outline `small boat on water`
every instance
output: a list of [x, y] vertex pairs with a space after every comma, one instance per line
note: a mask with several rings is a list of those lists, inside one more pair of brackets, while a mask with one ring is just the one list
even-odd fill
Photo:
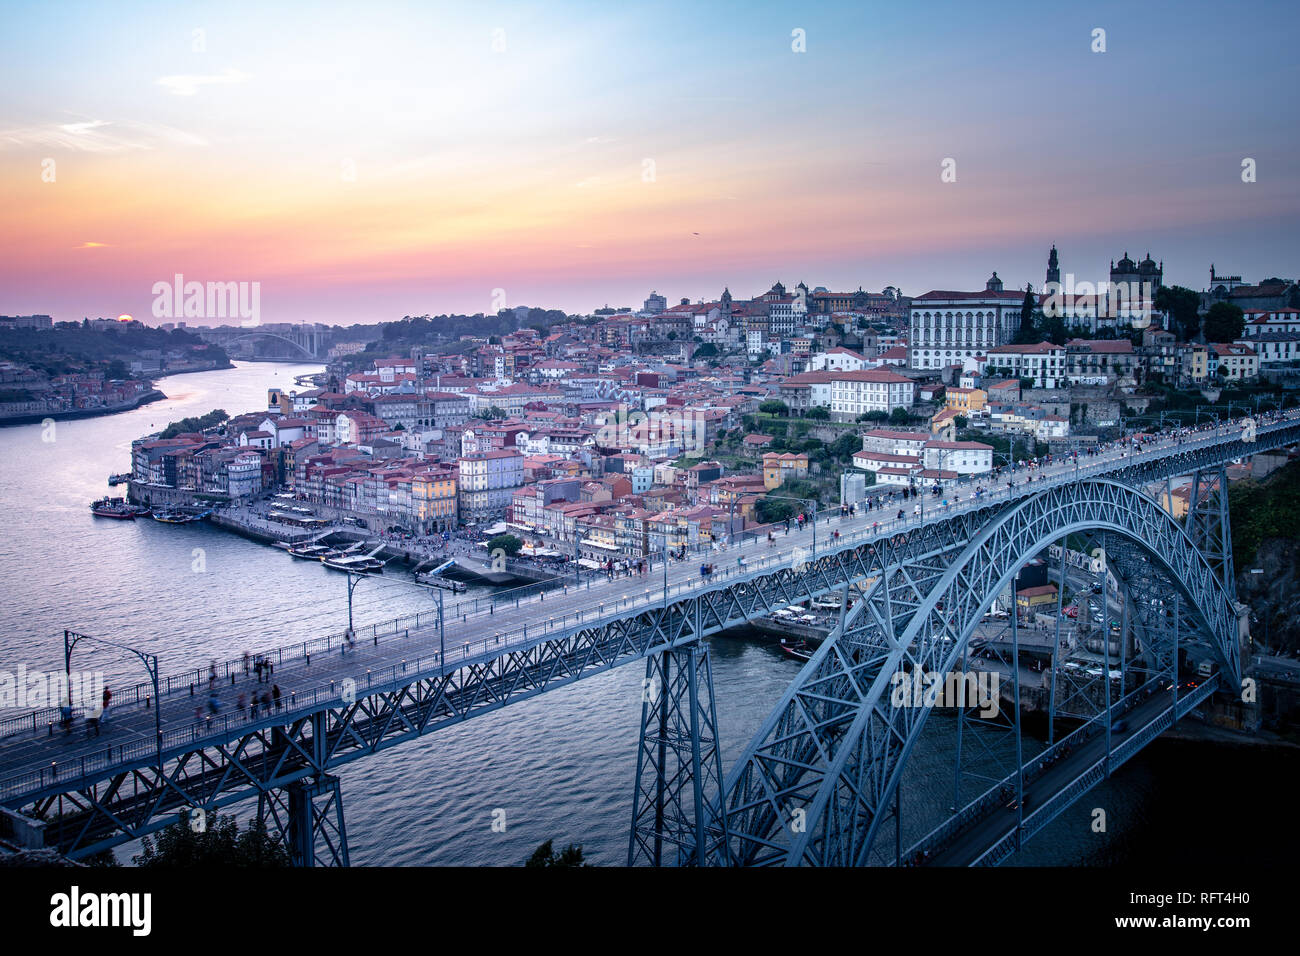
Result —
[[326, 546], [314, 544], [294, 546], [288, 548], [288, 553], [298, 559], [321, 561], [327, 556], [332, 556], [338, 553]]
[[353, 573], [362, 573], [373, 574], [382, 573], [385, 562], [374, 558], [362, 555], [346, 555], [342, 556], [324, 558], [323, 563], [328, 567], [338, 570]]
[[433, 572], [426, 573], [416, 573], [415, 578], [418, 583], [451, 591], [453, 593], [461, 593], [467, 590], [467, 585], [462, 582], [443, 577]]
[[92, 513], [96, 516], [124, 520], [135, 520], [140, 510], [127, 503], [124, 498], [115, 498], [105, 497], [92, 502], [91, 507]]
[[207, 517], [207, 512], [197, 513], [191, 513], [176, 511], [155, 511], [152, 516], [155, 520], [163, 523], [180, 524], [190, 523], [200, 521]]
[[788, 642], [783, 638], [780, 643], [781, 649], [788, 655], [797, 659], [805, 661], [810, 659], [815, 649], [805, 641], [794, 641]]

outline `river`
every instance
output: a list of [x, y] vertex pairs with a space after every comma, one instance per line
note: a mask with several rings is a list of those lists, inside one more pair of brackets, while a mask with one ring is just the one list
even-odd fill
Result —
[[[238, 362], [235, 369], [166, 377], [158, 383], [169, 399], [113, 416], [0, 429], [0, 574], [8, 625], [0, 656], [0, 670], [62, 669], [62, 629], [105, 637], [157, 654], [164, 674], [341, 629], [348, 618], [343, 576], [208, 526], [96, 520], [86, 505], [106, 492], [108, 474], [130, 470], [130, 441], [182, 418], [223, 407], [230, 415], [265, 407], [267, 387], [294, 388], [294, 378], [320, 366]], [[615, 866], [626, 860], [644, 665], [630, 664], [353, 763], [340, 771], [352, 861], [359, 865], [516, 865], [544, 840], [581, 843], [590, 862]], [[1258, 812], [1260, 796], [1244, 793], [1243, 781], [1296, 768], [1294, 753], [1158, 741], [1034, 840], [1012, 863], [1070, 865], [1128, 863], [1158, 848], [1168, 862], [1185, 853], [1220, 853], [1237, 863], [1266, 837], [1266, 823], [1282, 814], [1220, 813], [1234, 828], [1226, 839], [1204, 823], [1211, 807], [1238, 804]], [[774, 648], [742, 637], [720, 637], [711, 642], [724, 768], [730, 766], [799, 668]], [[951, 787], [950, 728], [933, 719], [927, 727], [927, 757], [917, 759], [904, 792], [905, 823], [934, 808]], [[358, 626], [430, 609], [435, 598], [401, 573], [365, 579], [356, 590], [353, 609]], [[81, 645], [74, 668], [104, 671], [111, 686], [145, 679], [138, 661], [111, 648]], [[1093, 832], [1091, 809], [1107, 808], [1107, 833]], [[504, 810], [505, 832], [493, 829], [496, 810]], [[249, 803], [235, 807], [242, 823], [255, 806]]]

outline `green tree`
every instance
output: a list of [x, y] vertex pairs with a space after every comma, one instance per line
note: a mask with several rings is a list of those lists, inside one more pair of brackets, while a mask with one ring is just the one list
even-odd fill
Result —
[[590, 864], [585, 862], [581, 845], [568, 844], [558, 855], [552, 850], [552, 841], [548, 840], [539, 846], [525, 863], [524, 867], [590, 867]]
[[755, 513], [759, 523], [766, 524], [781, 522], [793, 516], [795, 512], [795, 503], [787, 500], [764, 497], [756, 502]]
[[765, 414], [784, 417], [788, 414], [788, 408], [785, 403], [774, 399], [770, 399], [763, 402], [759, 405], [759, 412]]
[[1060, 316], [1046, 316], [1039, 312], [1037, 322], [1037, 328], [1039, 340], [1045, 340], [1057, 345], [1064, 345], [1067, 340], [1069, 334], [1064, 321]]
[[200, 432], [213, 427], [229, 419], [229, 415], [222, 409], [217, 409], [202, 416], [190, 417], [169, 424], [160, 434], [160, 438], [165, 439], [172, 438], [181, 433]]
[[1035, 321], [1035, 314], [1037, 307], [1037, 300], [1032, 291], [1032, 286], [1027, 285], [1022, 303], [1020, 323], [1019, 328], [1014, 340], [1016, 344], [1033, 344], [1041, 340]]
[[828, 447], [831, 454], [835, 457], [842, 460], [850, 459], [853, 454], [861, 448], [862, 442], [858, 435], [852, 431], [848, 431], [838, 437]]
[[955, 426], [958, 430], [968, 428], [969, 421], [966, 416], [959, 415], [954, 417]]
[[908, 424], [911, 420], [911, 416], [906, 408], [900, 407], [893, 408], [888, 417], [890, 422], [896, 424]]
[[1230, 343], [1241, 337], [1244, 331], [1244, 313], [1240, 307], [1226, 302], [1219, 302], [1210, 307], [1204, 318], [1204, 331], [1207, 342], [1218, 343]]
[[808, 409], [805, 414], [805, 418], [817, 420], [828, 420], [830, 417], [830, 412], [828, 408], [824, 406], [815, 406]]
[[694, 351], [693, 357], [698, 358], [706, 358], [718, 355], [718, 347], [713, 343], [705, 343]]
[[487, 543], [489, 554], [493, 554], [499, 549], [504, 551], [507, 555], [512, 557], [518, 554], [524, 543], [521, 539], [511, 534], [503, 534], [492, 538]]
[[503, 409], [497, 406], [493, 405], [476, 413], [474, 417], [490, 421], [495, 420], [504, 419], [508, 417], [508, 413]]
[[289, 854], [281, 842], [270, 835], [263, 823], [252, 821], [247, 829], [241, 833], [233, 816], [218, 816], [199, 833], [187, 824], [179, 823], [170, 825], [159, 833], [155, 839], [146, 836], [143, 840], [143, 852], [132, 860], [140, 867], [289, 867], [291, 862]]
[[1170, 331], [1176, 331], [1184, 341], [1189, 341], [1195, 337], [1200, 329], [1200, 318], [1198, 314], [1200, 303], [1200, 295], [1193, 290], [1179, 286], [1162, 287], [1156, 293], [1153, 304], [1156, 309], [1166, 313], [1176, 328]]

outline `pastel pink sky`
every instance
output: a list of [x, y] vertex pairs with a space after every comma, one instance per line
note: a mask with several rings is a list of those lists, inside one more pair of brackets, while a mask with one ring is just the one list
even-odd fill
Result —
[[[1296, 274], [1297, 157], [1294, 70], [1278, 30], [1240, 39], [1201, 35], [1212, 8], [1187, 3], [1175, 19], [1103, 3], [1084, 17], [1035, 5], [1032, 36], [958, 5], [943, 7], [944, 32], [926, 6], [873, 18], [850, 6], [745, 5], [705, 16], [684, 5], [626, 10], [591, 5], [466, 7], [386, 4], [368, 13], [329, 4], [308, 21], [290, 8], [233, 5], [219, 15], [130, 3], [111, 16], [93, 4], [55, 25], [33, 15], [0, 43], [7, 99], [0, 105], [0, 170], [5, 228], [0, 233], [0, 313], [49, 313], [60, 319], [127, 313], [148, 319], [155, 281], [260, 281], [262, 321], [374, 322], [422, 313], [491, 311], [498, 287], [507, 303], [587, 312], [603, 304], [638, 306], [652, 288], [674, 299], [756, 294], [777, 280], [841, 288], [978, 288], [995, 268], [1009, 285], [1042, 284], [1047, 246], [1058, 244], [1064, 270], [1095, 282], [1124, 251], [1164, 259], [1167, 281], [1203, 288], [1210, 264], [1254, 278]], [[1092, 21], [1112, 24], [1105, 55], [1088, 49]], [[791, 28], [806, 30], [807, 53], [791, 51]], [[943, 158], [956, 159], [957, 182], [940, 182]], [[1240, 181], [1245, 156], [1257, 161], [1258, 182]], [[1249, 55], [1252, 71], [1233, 67], [1233, 55]]]

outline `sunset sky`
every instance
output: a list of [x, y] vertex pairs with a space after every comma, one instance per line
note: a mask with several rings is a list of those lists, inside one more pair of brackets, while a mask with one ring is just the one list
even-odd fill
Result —
[[[978, 289], [995, 268], [1009, 287], [1042, 282], [1048, 246], [1058, 244], [1063, 271], [1096, 282], [1122, 253], [1164, 259], [1166, 283], [1205, 288], [1210, 264], [1252, 280], [1300, 274], [1300, 70], [1292, 48], [1300, 18], [1295, 3], [1004, 3], [916, 3], [899, 3], [66, 3], [0, 6], [0, 314], [49, 313], [59, 320], [129, 313], [151, 322], [152, 285], [182, 272], [188, 281], [260, 281], [262, 321], [376, 322], [409, 314], [492, 311], [494, 289], [505, 289], [505, 303], [587, 312], [603, 304], [638, 306], [652, 289], [676, 299], [758, 294], [777, 280], [841, 289]], [[1257, 161], [1257, 183], [1241, 182], [1242, 158]], [[956, 159], [956, 183], [940, 182], [941, 161]], [[1093, 28], [1106, 29], [1106, 53], [1091, 52]], [[806, 53], [792, 52], [792, 30], [806, 31]]]

